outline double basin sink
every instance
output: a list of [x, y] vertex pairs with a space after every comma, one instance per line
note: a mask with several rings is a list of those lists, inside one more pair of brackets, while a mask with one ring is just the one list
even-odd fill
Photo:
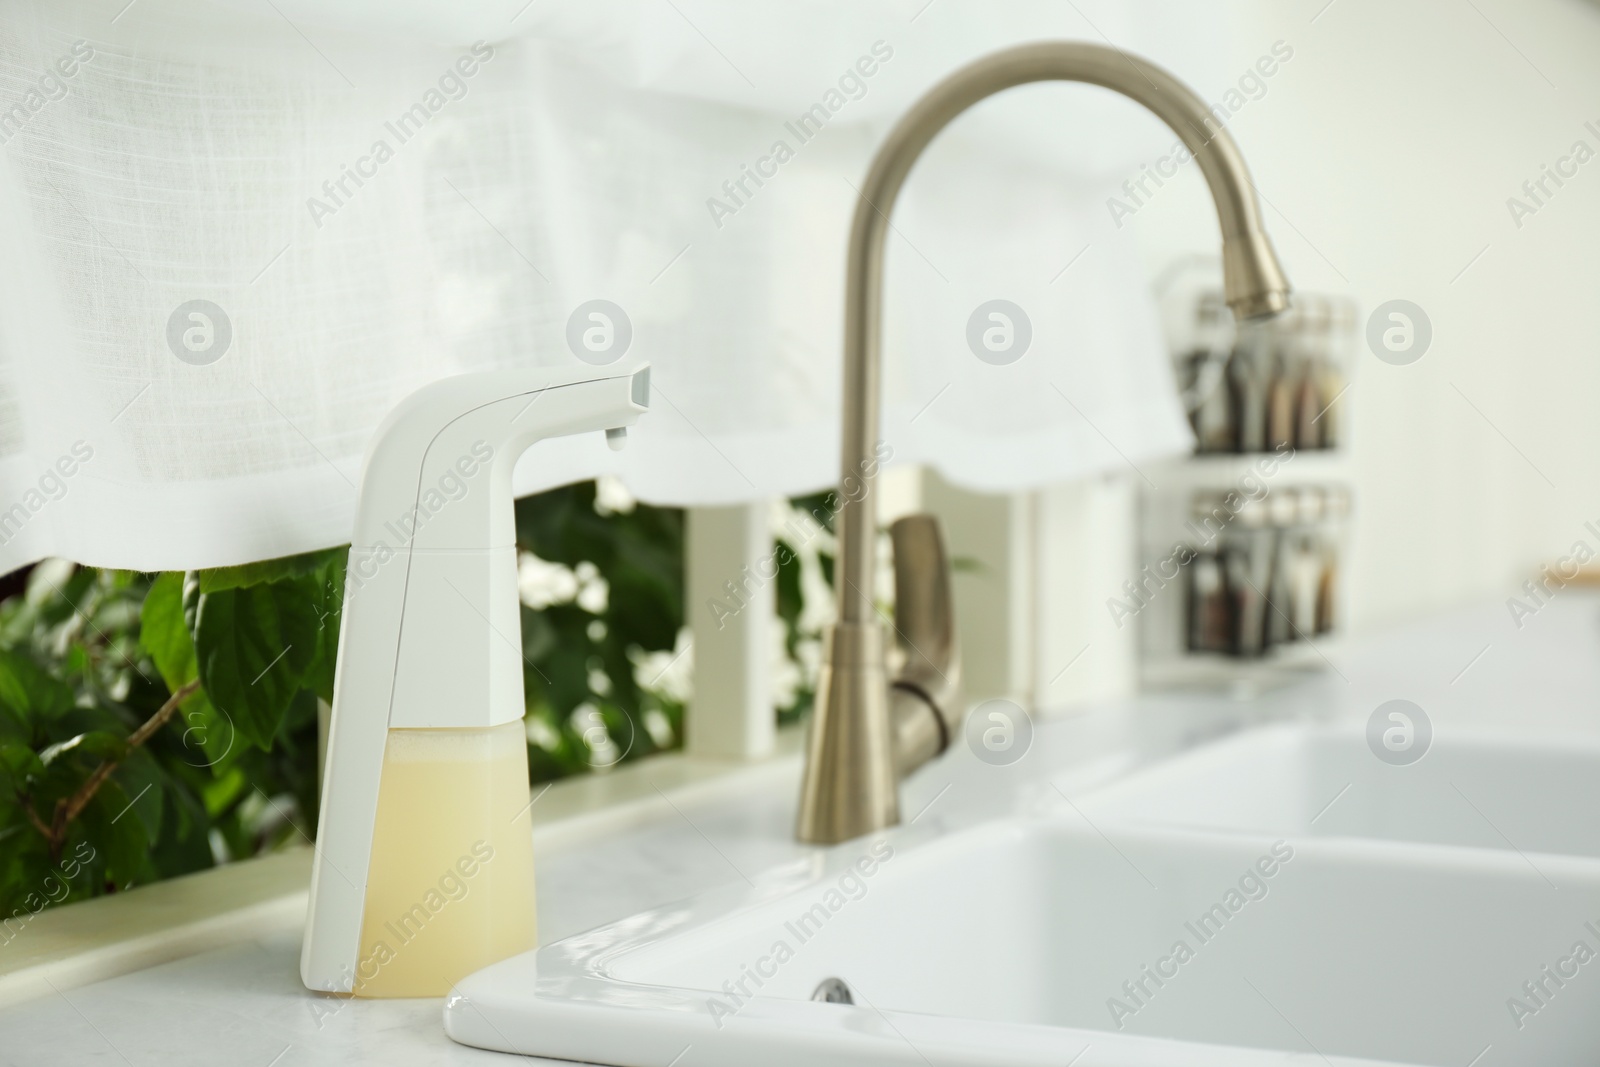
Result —
[[628, 1067], [787, 1067], [800, 1064], [1089, 1067], [1351, 1064], [1593, 1066], [1600, 1057], [1600, 744], [1526, 741], [1506, 735], [1437, 736], [1422, 758], [1399, 766], [1357, 728], [1279, 723], [1213, 742], [1087, 793], [946, 833], [907, 830], [834, 848], [807, 867], [637, 916], [505, 961], [463, 980], [445, 1006], [446, 1031], [476, 1047]]

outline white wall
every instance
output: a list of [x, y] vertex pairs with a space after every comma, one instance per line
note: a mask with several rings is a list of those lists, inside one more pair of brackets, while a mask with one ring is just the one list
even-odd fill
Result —
[[[1350, 399], [1356, 510], [1350, 571], [1352, 620], [1358, 629], [1468, 601], [1509, 596], [1540, 564], [1564, 554], [1584, 532], [1585, 520], [1600, 520], [1600, 359], [1600, 156], [1588, 162], [1538, 213], [1515, 226], [1505, 201], [1580, 140], [1600, 154], [1600, 5], [1581, 0], [1333, 0], [1236, 0], [1216, 6], [1234, 17], [1235, 69], [1242, 73], [1281, 38], [1295, 53], [1230, 123], [1266, 200], [1267, 223], [1297, 287], [1355, 294], [1364, 312], [1394, 297], [1417, 302], [1433, 320], [1433, 347], [1412, 366], [1390, 366], [1359, 347]], [[1129, 221], [1119, 237], [1139, 240], [1154, 272], [1178, 254], [1216, 251], [1214, 216], [1192, 166]], [[1210, 100], [1228, 86], [1197, 85]]]

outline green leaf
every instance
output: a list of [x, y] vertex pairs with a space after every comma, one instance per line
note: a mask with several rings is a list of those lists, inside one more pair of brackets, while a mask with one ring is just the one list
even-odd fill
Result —
[[29, 573], [26, 599], [36, 610], [39, 621], [47, 627], [63, 623], [78, 613], [78, 607], [87, 597], [96, 579], [96, 572], [93, 568], [77, 567], [59, 560], [49, 560], [40, 563]]
[[32, 732], [18, 713], [6, 706], [0, 704], [0, 743], [16, 743], [21, 744], [31, 740]]
[[801, 560], [787, 540], [779, 538], [774, 540], [774, 553], [778, 566], [775, 596], [777, 613], [788, 629], [792, 630], [798, 626], [804, 603]]
[[153, 844], [160, 842], [164, 794], [164, 785], [159, 767], [146, 749], [138, 749], [131, 752], [113, 772], [112, 777], [131, 799], [132, 813], [143, 825], [147, 839]]
[[168, 832], [163, 834], [163, 840], [169, 842], [173, 840], [197, 841], [204, 847], [206, 840], [206, 831], [210, 825], [210, 817], [198, 792], [190, 788], [184, 788], [182, 781], [175, 781], [171, 796], [171, 802], [166, 807], [167, 816], [166, 821]]
[[658, 577], [643, 569], [625, 566], [619, 568], [611, 580], [605, 617], [607, 624], [620, 635], [650, 651], [671, 650], [674, 646], [683, 616], [681, 605]]
[[[0, 916], [25, 923], [29, 915], [44, 906], [46, 901], [41, 892], [53, 870], [46, 848], [44, 837], [27, 823], [14, 823], [0, 831]], [[9, 930], [0, 925], [0, 951], [4, 951], [4, 943], [10, 940], [6, 933], [15, 934], [17, 928], [14, 923]]]
[[32, 780], [44, 776], [45, 766], [32, 748], [26, 745], [13, 742], [0, 743], [0, 773], [10, 777], [14, 784], [24, 786]]
[[347, 554], [341, 552], [329, 556], [320, 568], [310, 576], [316, 583], [313, 605], [318, 621], [315, 645], [315, 655], [307, 670], [304, 685], [325, 701], [332, 703], [338, 649]]
[[240, 741], [239, 732], [230, 717], [215, 708], [202, 691], [186, 702], [179, 713], [182, 723], [180, 742], [183, 748], [182, 762], [189, 767], [209, 767], [216, 771], [226, 764], [229, 757], [238, 755], [245, 747]]
[[[156, 665], [170, 693], [197, 678], [198, 660], [185, 607], [185, 576], [176, 572], [162, 573], [151, 585], [140, 613], [140, 644]], [[238, 733], [229, 719], [214, 707], [203, 685], [183, 701], [178, 716], [185, 763], [190, 766], [214, 766], [233, 750]]]
[[316, 655], [319, 630], [317, 581], [308, 577], [230, 588], [212, 593], [203, 592], [198, 576], [191, 572], [185, 582], [185, 613], [191, 624], [198, 661], [199, 675], [213, 706], [225, 715], [245, 742], [269, 751], [281, 721]]
[[232, 766], [201, 789], [200, 798], [208, 817], [214, 819], [223, 815], [238, 804], [241, 799], [253, 792], [244, 772], [237, 766]]
[[789, 503], [792, 508], [806, 513], [814, 522], [830, 532], [834, 530], [838, 509], [835, 505], [837, 495], [834, 490], [825, 490], [790, 499]]
[[136, 817], [126, 817], [132, 800], [114, 780], [108, 780], [97, 792], [80, 816], [88, 839], [105, 861], [105, 877], [121, 889], [143, 880], [148, 866], [149, 842], [142, 821]]
[[560, 636], [547, 614], [522, 605], [520, 609], [522, 649], [524, 660], [528, 663], [540, 663], [556, 651], [560, 642]]
[[151, 585], [140, 612], [140, 645], [155, 664], [170, 693], [197, 677], [197, 659], [193, 641], [184, 616], [183, 591], [183, 574], [176, 572], [167, 572], [158, 576]]
[[314, 575], [320, 571], [332, 560], [341, 564], [348, 551], [348, 546], [337, 546], [332, 548], [236, 566], [199, 570], [200, 591], [207, 594], [242, 588], [246, 588]]
[[206, 869], [215, 864], [205, 829], [209, 821], [194, 795], [185, 789], [174, 788], [171, 798], [172, 802], [166, 805], [162, 831], [152, 851], [152, 859], [159, 877], [170, 877]]
[[73, 692], [68, 685], [47, 673], [23, 653], [0, 649], [0, 704], [25, 726], [38, 727], [67, 713], [74, 705]]
[[118, 735], [104, 731], [86, 731], [66, 740], [48, 746], [39, 753], [39, 761], [47, 769], [67, 756], [84, 756], [97, 765], [102, 760], [120, 760], [128, 751], [127, 741]]

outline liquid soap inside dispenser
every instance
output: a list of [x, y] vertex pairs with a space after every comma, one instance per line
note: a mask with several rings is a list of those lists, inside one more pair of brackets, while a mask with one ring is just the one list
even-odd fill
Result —
[[457, 980], [504, 957], [536, 947], [535, 895], [526, 742], [523, 724], [518, 721], [485, 728], [390, 729], [385, 748], [354, 992], [367, 997], [444, 996]]

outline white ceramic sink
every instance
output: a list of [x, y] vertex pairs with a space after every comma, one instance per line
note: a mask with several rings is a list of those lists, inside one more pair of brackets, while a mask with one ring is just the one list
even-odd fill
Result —
[[1591, 740], [1528, 741], [1511, 734], [1437, 735], [1417, 762], [1396, 766], [1377, 758], [1359, 728], [1284, 724], [1253, 731], [1200, 749], [1119, 782], [1086, 802], [1090, 817], [1292, 837], [1352, 837], [1600, 858], [1600, 745]]
[[[1003, 820], [920, 841], [914, 832], [836, 848], [808, 869], [635, 917], [503, 962], [465, 979], [446, 1003], [445, 1026], [452, 1039], [478, 1047], [631, 1067], [792, 1067], [835, 1064], [1254, 1067], [1258, 1065], [1384, 1063], [1493, 1067], [1504, 1064], [1589, 1067], [1600, 1061], [1600, 958], [1575, 960], [1574, 945], [1600, 953], [1600, 862], [1572, 856], [1544, 856], [1538, 872], [1506, 849], [1396, 848], [1351, 840], [1206, 832], [1103, 822], [1063, 806], [1056, 815]], [[855, 994], [855, 1006], [813, 1002], [811, 993], [826, 978], [841, 978]], [[1523, 983], [1543, 980], [1548, 991], [1535, 1003]], [[1558, 988], [1541, 969], [1572, 970]], [[1511, 997], [1533, 1009], [1514, 1019]]]

